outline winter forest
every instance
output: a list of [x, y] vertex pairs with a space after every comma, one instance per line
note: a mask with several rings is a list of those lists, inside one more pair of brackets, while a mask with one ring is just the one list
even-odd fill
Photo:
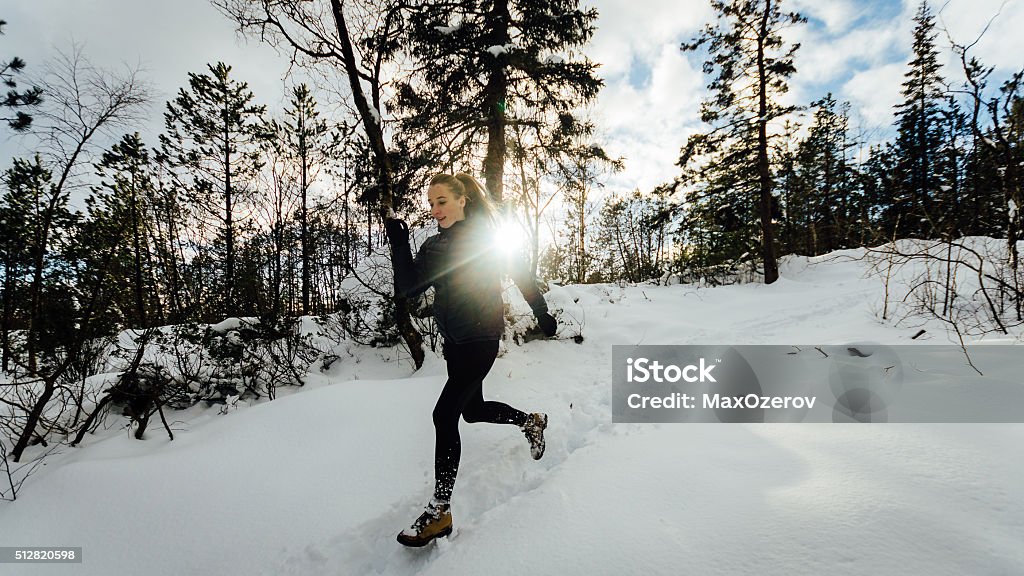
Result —
[[[251, 42], [270, 45], [292, 63], [281, 94], [258, 95], [218, 54], [183, 78], [172, 97], [158, 102], [144, 70], [94, 66], [86, 47], [71, 46], [44, 62], [24, 60], [6, 39], [19, 21], [1, 22], [0, 72], [7, 91], [0, 104], [3, 137], [31, 151], [3, 161], [0, 208], [0, 342], [3, 375], [0, 399], [1, 494], [13, 501], [26, 476], [21, 459], [37, 460], [56, 447], [81, 444], [99, 427], [124, 422], [135, 438], [172, 437], [176, 410], [275, 398], [280, 388], [303, 386], [308, 370], [346, 361], [336, 344], [401, 349], [400, 360], [418, 369], [439, 343], [427, 300], [395, 298], [383, 220], [392, 211], [408, 221], [418, 241], [434, 232], [423, 199], [426, 183], [437, 172], [474, 174], [502, 208], [501, 242], [548, 287], [585, 284], [714, 286], [775, 283], [782, 257], [864, 248], [883, 278], [902, 262], [921, 262], [925, 271], [904, 298], [919, 313], [961, 334], [1010, 333], [1023, 323], [1024, 276], [1020, 261], [1024, 169], [1024, 70], [1003, 74], [973, 52], [979, 37], [955, 37], [942, 27], [937, 2], [917, 3], [897, 103], [883, 137], [853, 127], [850, 104], [824, 92], [797, 104], [786, 98], [789, 85], [801, 75], [793, 33], [808, 23], [786, 0], [710, 0], [712, 19], [675, 47], [702, 72], [701, 130], [685, 137], [670, 178], [652, 188], [610, 185], [633, 157], [610, 152], [593, 107], [604, 87], [601, 64], [587, 54], [601, 14], [578, 0], [290, 1], [210, 0], [219, 14]], [[537, 337], [531, 316], [511, 302], [506, 315], [511, 344]], [[145, 114], [162, 115], [162, 132], [152, 140], [140, 135]], [[559, 331], [566, 338], [587, 336], [580, 326]], [[280, 113], [257, 102], [283, 98]], [[563, 328], [575, 321], [552, 309]]]

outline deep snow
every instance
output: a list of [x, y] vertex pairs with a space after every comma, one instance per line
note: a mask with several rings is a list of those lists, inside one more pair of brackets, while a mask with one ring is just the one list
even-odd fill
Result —
[[[175, 413], [175, 441], [152, 425], [143, 442], [116, 428], [87, 438], [82, 448], [64, 448], [28, 479], [15, 503], [0, 503], [0, 546], [83, 546], [83, 564], [0, 566], [2, 574], [175, 575], [550, 574], [571, 575], [668, 574], [1024, 574], [1024, 463], [1020, 458], [1024, 425], [937, 424], [611, 424], [610, 361], [613, 344], [909, 342], [917, 327], [879, 322], [882, 288], [878, 278], [865, 278], [863, 261], [791, 258], [777, 284], [697, 288], [690, 286], [571, 286], [552, 289], [548, 301], [572, 320], [563, 337], [582, 326], [583, 344], [563, 339], [508, 346], [485, 382], [484, 396], [550, 415], [547, 454], [535, 463], [518, 428], [462, 423], [463, 461], [453, 501], [454, 535], [420, 550], [403, 549], [393, 538], [417, 516], [432, 487], [432, 405], [444, 381], [444, 364], [435, 354], [417, 374], [398, 350], [362, 349], [327, 372], [312, 374], [308, 386], [271, 402], [242, 406], [220, 416], [216, 408]], [[941, 325], [926, 324], [929, 338], [948, 344]]]

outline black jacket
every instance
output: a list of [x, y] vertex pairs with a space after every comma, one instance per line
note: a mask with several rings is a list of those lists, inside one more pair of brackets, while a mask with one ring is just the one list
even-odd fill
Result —
[[[429, 237], [420, 248], [414, 260], [408, 242], [394, 247], [393, 258], [396, 285], [399, 295], [411, 298], [423, 293], [431, 286], [435, 288], [433, 311], [441, 334], [445, 341], [455, 344], [500, 339], [504, 331], [503, 303], [501, 295], [501, 282], [505, 267], [502, 256], [496, 254], [492, 239], [492, 230], [486, 224], [463, 220], [455, 223], [447, 229], [439, 228], [439, 234]], [[547, 313], [547, 304], [525, 266], [517, 266], [511, 271], [513, 279], [536, 315]]]

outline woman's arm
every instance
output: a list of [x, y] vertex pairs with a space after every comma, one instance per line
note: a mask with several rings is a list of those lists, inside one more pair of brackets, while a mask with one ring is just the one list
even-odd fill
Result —
[[546, 313], [548, 309], [546, 302], [541, 293], [537, 284], [528, 267], [524, 262], [519, 264], [514, 265], [510, 275], [517, 286], [530, 306], [535, 316]]
[[431, 255], [430, 246], [434, 238], [429, 238], [420, 248], [415, 259], [412, 257], [407, 225], [401, 220], [390, 219], [385, 222], [385, 229], [392, 246], [392, 261], [395, 281], [396, 295], [407, 298], [413, 298], [425, 292], [431, 284], [428, 272]]
[[518, 261], [512, 265], [511, 276], [514, 282], [524, 296], [538, 322], [538, 325], [547, 337], [554, 336], [557, 330], [557, 321], [549, 314], [547, 304], [526, 262]]

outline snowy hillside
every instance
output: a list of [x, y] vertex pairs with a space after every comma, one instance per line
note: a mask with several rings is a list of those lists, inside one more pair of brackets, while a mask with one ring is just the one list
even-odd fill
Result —
[[[864, 278], [864, 262], [797, 258], [786, 261], [777, 284], [699, 288], [688, 286], [571, 286], [552, 289], [548, 301], [582, 326], [583, 344], [564, 339], [508, 346], [485, 382], [484, 396], [550, 415], [547, 454], [533, 462], [522, 434], [514, 427], [462, 423], [463, 459], [453, 501], [454, 535], [420, 550], [404, 549], [394, 537], [416, 517], [432, 490], [433, 439], [431, 409], [445, 378], [443, 361], [434, 354], [417, 374], [396, 350], [365, 349], [311, 378], [310, 386], [275, 400], [218, 414], [217, 408], [174, 413], [174, 442], [155, 427], [142, 442], [114, 428], [48, 458], [23, 487], [16, 502], [0, 504], [0, 532], [4, 546], [81, 546], [84, 562], [71, 565], [7, 565], [0, 574], [173, 575], [189, 574], [398, 575], [844, 574], [1024, 574], [1024, 465], [1020, 458], [1024, 425], [612, 424], [610, 372], [612, 344], [909, 342], [918, 326], [891, 326], [878, 320], [883, 290], [880, 280]], [[928, 325], [928, 337], [947, 344], [943, 325]]]

